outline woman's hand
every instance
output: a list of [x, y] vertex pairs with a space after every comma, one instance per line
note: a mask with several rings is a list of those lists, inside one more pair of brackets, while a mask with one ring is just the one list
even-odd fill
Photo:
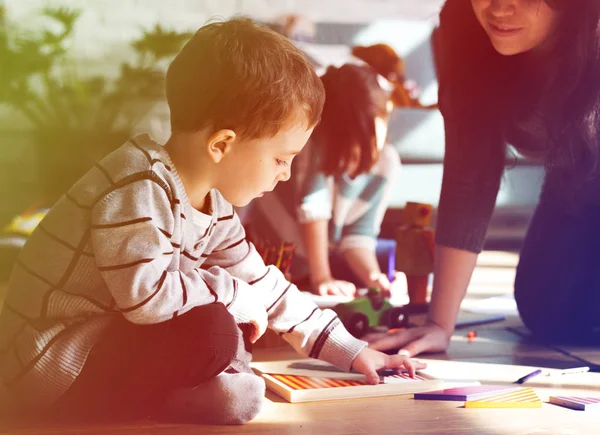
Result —
[[413, 357], [423, 352], [442, 352], [447, 349], [453, 332], [447, 330], [433, 322], [429, 321], [425, 326], [398, 330], [391, 333], [386, 332], [369, 334], [362, 338], [370, 343], [369, 347], [374, 350], [383, 351], [394, 349], [398, 349], [409, 356]]
[[429, 319], [424, 326], [388, 333], [370, 334], [362, 338], [370, 343], [370, 347], [377, 350], [399, 349], [404, 350], [412, 357], [423, 352], [443, 352], [448, 348], [461, 302], [465, 294], [477, 260], [477, 254], [467, 251], [441, 246], [436, 246], [435, 256], [434, 285], [431, 301], [429, 305]]

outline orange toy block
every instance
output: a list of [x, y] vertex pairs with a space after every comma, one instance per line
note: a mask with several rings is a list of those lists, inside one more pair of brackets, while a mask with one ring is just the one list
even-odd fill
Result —
[[396, 230], [396, 270], [406, 274], [410, 304], [421, 304], [426, 302], [428, 277], [433, 272], [434, 262], [434, 230], [429, 227], [432, 213], [432, 205], [408, 202], [404, 208], [403, 217], [403, 224]]

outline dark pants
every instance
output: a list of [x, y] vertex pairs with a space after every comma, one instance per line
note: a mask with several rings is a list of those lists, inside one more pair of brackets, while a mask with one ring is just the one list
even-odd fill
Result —
[[80, 374], [69, 389], [51, 409], [51, 418], [63, 420], [106, 420], [154, 417], [162, 411], [165, 398], [170, 391], [182, 387], [194, 387], [218, 375], [235, 361], [241, 339], [240, 332], [233, 318], [222, 304], [216, 303], [195, 308], [185, 314], [163, 323], [148, 325], [134, 325], [120, 316], [109, 328], [93, 348]]
[[597, 205], [577, 208], [572, 210], [545, 194], [542, 199], [532, 219], [521, 254], [515, 282], [515, 297], [522, 320], [535, 336], [548, 343], [561, 344], [600, 344], [600, 209]]

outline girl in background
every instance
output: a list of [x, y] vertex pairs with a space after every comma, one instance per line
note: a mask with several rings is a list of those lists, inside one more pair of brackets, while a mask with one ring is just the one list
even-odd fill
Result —
[[393, 266], [394, 241], [377, 238], [400, 165], [399, 153], [386, 142], [388, 118], [393, 106], [389, 92], [382, 88], [383, 78], [367, 65], [346, 64], [340, 67], [330, 67], [321, 78], [326, 92], [326, 100], [321, 121], [304, 150], [295, 160], [290, 183], [280, 183], [275, 190], [254, 201], [249, 212], [248, 229], [250, 238], [275, 243], [284, 240], [296, 244], [296, 254], [290, 268], [292, 280], [302, 285], [303, 279], [315, 293], [322, 295], [354, 295], [357, 287], [378, 287], [386, 292], [391, 291], [395, 277]]

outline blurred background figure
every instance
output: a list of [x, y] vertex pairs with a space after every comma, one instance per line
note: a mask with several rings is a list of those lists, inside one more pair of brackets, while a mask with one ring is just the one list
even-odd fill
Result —
[[315, 130], [305, 150], [296, 157], [290, 181], [279, 185], [274, 191], [254, 201], [247, 223], [251, 238], [257, 242], [264, 239], [273, 241], [286, 240], [294, 242], [297, 248], [290, 270], [292, 279], [319, 294], [352, 295], [357, 287], [378, 287], [389, 293], [395, 278], [393, 256], [395, 245], [394, 240], [378, 239], [382, 220], [389, 203], [390, 193], [394, 187], [400, 164], [398, 154], [392, 146], [386, 143], [389, 115], [393, 107], [389, 93], [380, 86], [377, 73], [371, 66], [347, 64], [340, 67], [330, 67], [321, 78], [326, 91], [326, 100], [321, 122]]

